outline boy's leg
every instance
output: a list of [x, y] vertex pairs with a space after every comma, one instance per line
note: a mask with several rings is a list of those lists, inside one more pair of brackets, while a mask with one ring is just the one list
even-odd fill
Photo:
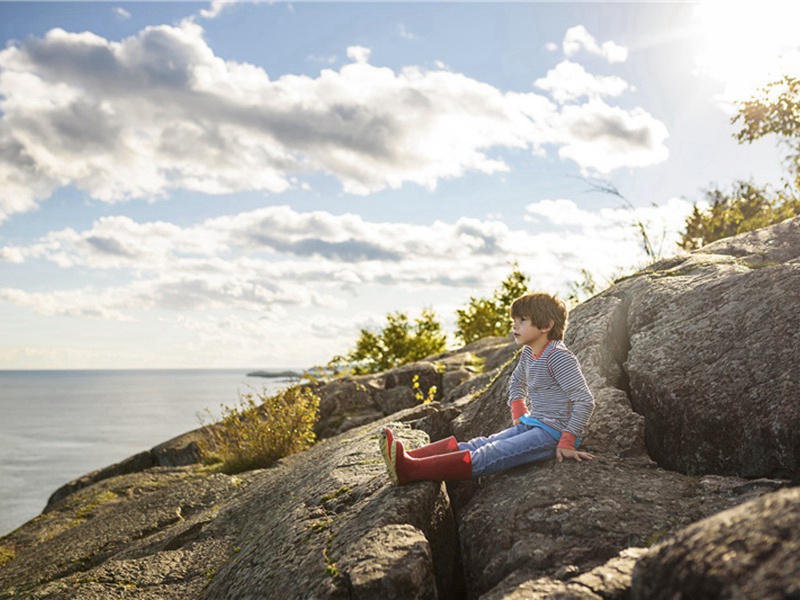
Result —
[[[529, 429], [524, 425], [519, 425], [511, 430], [516, 430], [513, 434], [505, 435], [510, 429], [485, 439], [489, 441], [479, 445], [472, 453], [472, 472], [474, 478], [500, 472], [521, 465], [554, 457], [557, 444], [556, 440], [544, 430], [534, 427]], [[524, 431], [518, 431], [519, 427], [523, 427]], [[468, 444], [475, 441], [471, 440]]]
[[531, 428], [521, 423], [517, 425], [493, 434], [488, 437], [479, 437], [473, 438], [467, 442], [458, 442], [458, 449], [463, 450], [469, 450], [473, 452], [488, 444], [494, 443], [500, 440], [508, 439], [527, 432]]

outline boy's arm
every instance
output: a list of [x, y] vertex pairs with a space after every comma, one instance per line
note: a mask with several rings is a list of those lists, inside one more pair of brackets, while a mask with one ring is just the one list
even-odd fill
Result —
[[511, 410], [512, 421], [515, 425], [519, 423], [519, 419], [528, 412], [527, 405], [527, 397], [528, 393], [527, 384], [527, 356], [530, 355], [523, 350], [520, 354], [518, 362], [510, 378], [508, 404]]
[[549, 368], [554, 378], [567, 396], [570, 404], [570, 411], [567, 425], [563, 431], [557, 448], [575, 451], [575, 439], [582, 435], [594, 409], [594, 399], [581, 371], [579, 363], [575, 355], [567, 351], [559, 351], [552, 354], [549, 361]]

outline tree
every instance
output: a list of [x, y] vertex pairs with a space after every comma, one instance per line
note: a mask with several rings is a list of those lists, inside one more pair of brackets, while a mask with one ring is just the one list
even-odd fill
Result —
[[739, 109], [731, 123], [741, 122], [741, 129], [735, 134], [739, 143], [750, 143], [769, 134], [776, 134], [791, 153], [786, 157], [788, 169], [793, 178], [789, 185], [795, 189], [790, 192], [794, 195], [800, 188], [800, 79], [788, 76], [770, 83], [760, 90], [758, 95], [746, 101], [739, 103]]
[[710, 205], [708, 209], [701, 211], [695, 203], [691, 214], [686, 221], [686, 227], [678, 243], [681, 248], [688, 251], [695, 250], [711, 242], [780, 222], [800, 213], [800, 201], [769, 193], [767, 187], [758, 187], [754, 183], [739, 180], [734, 183], [729, 194], [714, 186], [705, 192], [705, 199]]
[[494, 292], [490, 298], [480, 298], [470, 297], [467, 306], [456, 311], [457, 319], [457, 325], [456, 336], [466, 344], [485, 337], [506, 335], [509, 331], [509, 311], [512, 301], [528, 292], [528, 279], [520, 270], [518, 264], [514, 263], [512, 271]]
[[355, 348], [344, 357], [335, 357], [329, 365], [335, 372], [341, 372], [341, 363], [348, 362], [353, 373], [360, 374], [375, 373], [420, 360], [437, 353], [443, 352], [446, 348], [446, 336], [434, 312], [430, 308], [422, 309], [421, 315], [412, 324], [407, 314], [400, 311], [387, 314], [385, 326], [377, 333], [368, 329], [361, 329]]
[[777, 223], [794, 216], [800, 215], [800, 149], [800, 78], [786, 77], [768, 84], [749, 100], [739, 103], [739, 109], [731, 122], [741, 127], [735, 136], [739, 143], [749, 143], [771, 134], [777, 135], [781, 143], [789, 149], [786, 161], [789, 177], [782, 190], [770, 191], [766, 186], [760, 187], [753, 183], [739, 180], [734, 183], [729, 194], [717, 187], [713, 187], [705, 192], [705, 197], [710, 206], [702, 212], [695, 204], [692, 214], [687, 218], [685, 229], [678, 244], [685, 250], [693, 250], [713, 241]]

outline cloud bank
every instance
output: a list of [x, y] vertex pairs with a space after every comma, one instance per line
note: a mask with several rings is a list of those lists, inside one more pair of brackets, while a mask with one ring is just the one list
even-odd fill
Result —
[[293, 308], [347, 308], [349, 292], [357, 286], [361, 296], [373, 289], [462, 289], [465, 293], [494, 286], [507, 274], [510, 255], [517, 259], [524, 271], [535, 276], [537, 287], [559, 291], [586, 269], [599, 277], [612, 275], [615, 270], [633, 267], [644, 256], [633, 221], [646, 222], [656, 243], [663, 237], [664, 249], [670, 251], [692, 205], [677, 198], [660, 207], [587, 211], [570, 200], [544, 200], [527, 206], [527, 226], [514, 229], [499, 221], [460, 218], [450, 224], [439, 221], [426, 225], [368, 221], [354, 214], [335, 215], [324, 211], [301, 212], [284, 205], [210, 219], [185, 227], [163, 222], [138, 222], [123, 216], [100, 218], [84, 231], [68, 229], [52, 232], [26, 245], [0, 247], [0, 260], [21, 265], [47, 261], [65, 269], [96, 273], [120, 272], [127, 283], [115, 285], [86, 284], [78, 288], [39, 292], [0, 287], [0, 299], [31, 309], [40, 314], [131, 320], [143, 311], [240, 311], [277, 319]]
[[[277, 194], [303, 185], [309, 175], [323, 173], [336, 179], [346, 193], [363, 195], [412, 183], [433, 190], [440, 180], [461, 177], [470, 172], [497, 173], [510, 169], [496, 151], [503, 149], [527, 149], [538, 153], [552, 145], [560, 158], [576, 162], [584, 172], [607, 173], [618, 168], [654, 164], [666, 158], [664, 125], [641, 108], [630, 110], [608, 105], [600, 97], [612, 97], [625, 91], [625, 82], [613, 77], [594, 78], [573, 63], [564, 63], [538, 82], [557, 102], [539, 94], [504, 91], [459, 73], [410, 67], [398, 71], [370, 64], [370, 49], [356, 46], [347, 50], [351, 62], [337, 70], [323, 69], [317, 77], [286, 75], [274, 80], [257, 65], [220, 59], [206, 43], [202, 27], [189, 19], [177, 26], [153, 26], [117, 43], [91, 33], [73, 33], [58, 29], [0, 51], [0, 222], [13, 214], [33, 209], [61, 187], [72, 185], [100, 201], [117, 202], [133, 198], [164, 198], [177, 189], [213, 194], [255, 191]], [[598, 45], [584, 28], [572, 28], [563, 42], [568, 56], [585, 49], [612, 62], [623, 60], [624, 50], [610, 42]], [[213, 18], [221, 5], [216, 3], [207, 17]], [[586, 103], [559, 104], [584, 98]]]

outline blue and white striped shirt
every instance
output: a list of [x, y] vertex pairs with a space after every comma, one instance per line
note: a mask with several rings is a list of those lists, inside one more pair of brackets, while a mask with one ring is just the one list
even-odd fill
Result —
[[508, 403], [518, 399], [525, 399], [530, 416], [560, 431], [566, 431], [578, 437], [584, 435], [585, 428], [594, 410], [594, 399], [582, 373], [576, 356], [559, 340], [551, 340], [538, 356], [533, 356], [530, 346], [524, 346], [517, 365], [512, 374], [509, 386], [509, 396]]

